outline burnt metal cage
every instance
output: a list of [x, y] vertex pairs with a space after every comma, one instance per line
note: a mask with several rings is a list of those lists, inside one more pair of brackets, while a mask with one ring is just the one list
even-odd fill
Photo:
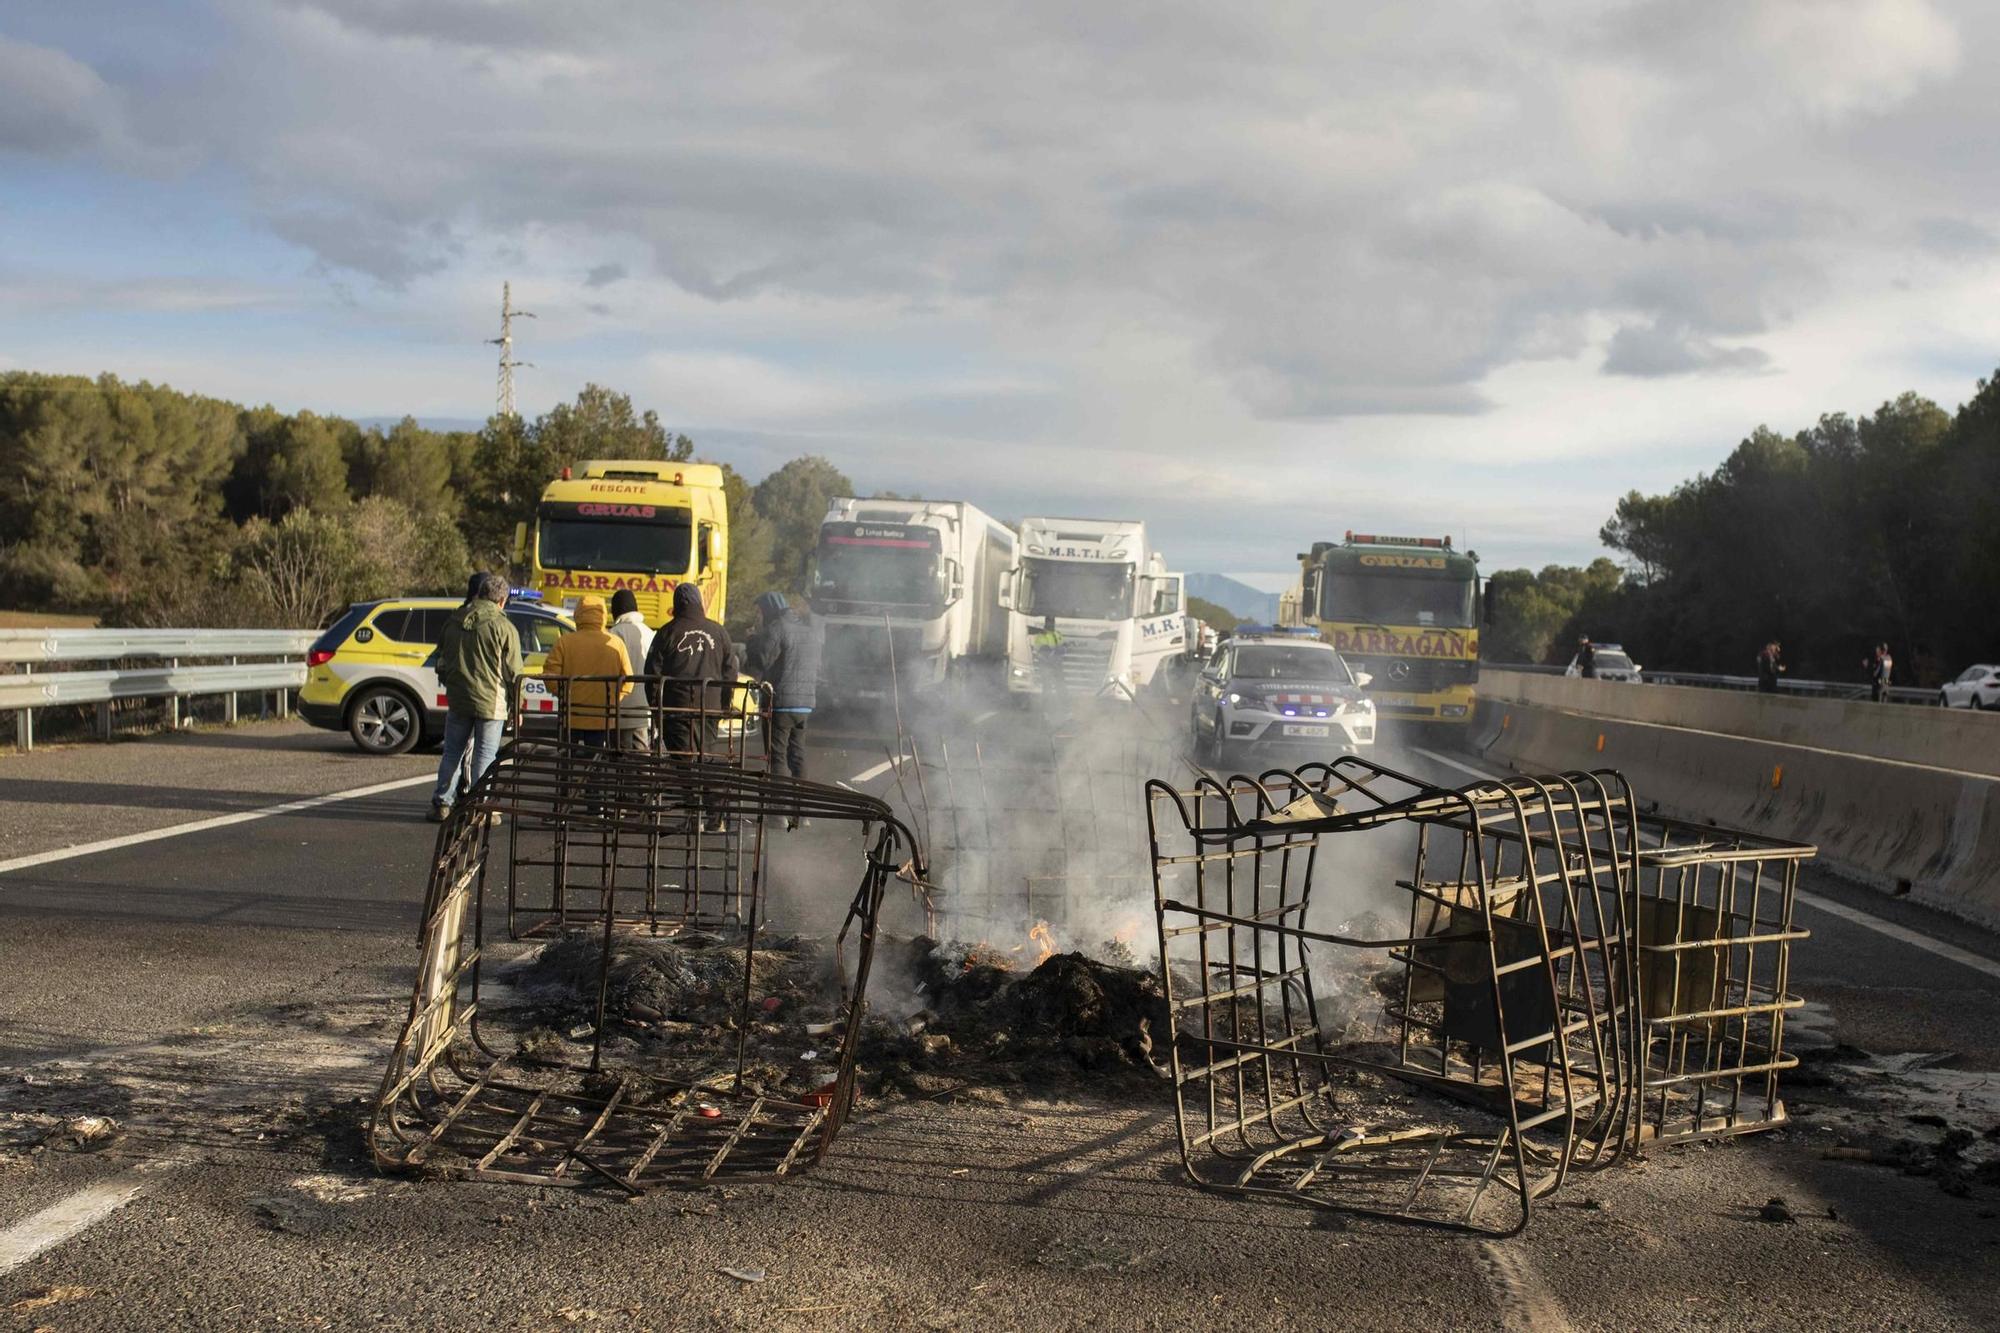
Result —
[[643, 835], [616, 835], [608, 821], [573, 817], [589, 807], [592, 790], [620, 791], [619, 769], [642, 755], [758, 772], [767, 771], [772, 692], [767, 684], [626, 675], [547, 679], [534, 697], [548, 712], [517, 711], [517, 731], [558, 741], [562, 782], [581, 797], [556, 813], [539, 807], [521, 810], [505, 830], [507, 931], [516, 937], [553, 935], [592, 925], [608, 910], [621, 927], [658, 934], [691, 927], [740, 929], [751, 916], [761, 881], [764, 821], [689, 810], [676, 819], [645, 819]]
[[1641, 1141], [1664, 1143], [1745, 1133], [1781, 1124], [1787, 1118], [1778, 1087], [1780, 1073], [1798, 1063], [1783, 1047], [1785, 1016], [1804, 1002], [1789, 990], [1791, 944], [1809, 935], [1794, 923], [1800, 869], [1815, 850], [1809, 846], [1661, 818], [1643, 818], [1636, 888], [1637, 975], [1645, 1052], [1643, 1097], [1633, 1129]]
[[[656, 1184], [739, 1175], [785, 1175], [826, 1153], [853, 1103], [856, 1054], [880, 906], [890, 881], [909, 861], [910, 833], [883, 802], [850, 791], [651, 752], [622, 754], [578, 781], [596, 747], [520, 738], [509, 745], [441, 828], [424, 910], [418, 976], [408, 1015], [385, 1072], [368, 1134], [375, 1157], [382, 1166], [562, 1185], [597, 1183], [636, 1193]], [[736, 1042], [734, 1074], [694, 1081], [606, 1067], [606, 987], [619, 918], [612, 905], [620, 886], [608, 872], [598, 882], [588, 938], [597, 942], [599, 978], [587, 1060], [527, 1051], [482, 1027], [482, 968], [488, 960], [488, 881], [509, 872], [516, 841], [501, 830], [528, 821], [601, 839], [611, 850], [659, 839], [690, 818], [761, 823], [792, 815], [865, 826], [859, 881], [836, 941], [843, 1014], [830, 1080], [811, 1094], [787, 1097], [766, 1093], [746, 1076], [746, 1039], [758, 994], [759, 897], [751, 892], [734, 942], [741, 952], [741, 973], [729, 986]], [[703, 902], [683, 897], [681, 926], [709, 925]]]
[[[1642, 1142], [1757, 1129], [1781, 1120], [1782, 1013], [1799, 1003], [1785, 992], [1797, 867], [1813, 849], [1639, 818], [1630, 786], [1615, 771], [1485, 780], [1452, 790], [1350, 756], [1294, 770], [1147, 787], [1163, 985], [1169, 997], [1177, 1113], [1184, 1168], [1202, 1186], [1500, 1235], [1525, 1227], [1532, 1200], [1559, 1188], [1569, 1172], [1612, 1164]], [[1332, 876], [1340, 908], [1362, 895], [1402, 904], [1398, 930], [1312, 927], [1314, 881]], [[1360, 1039], [1327, 1008], [1326, 995], [1360, 979], [1383, 1000], [1377, 1021]], [[1376, 869], [1402, 861], [1407, 878]]]

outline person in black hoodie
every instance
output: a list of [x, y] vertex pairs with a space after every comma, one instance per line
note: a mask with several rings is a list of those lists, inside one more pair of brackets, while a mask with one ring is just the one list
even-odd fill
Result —
[[[722, 686], [708, 685], [704, 702], [702, 681], [735, 681], [738, 671], [737, 654], [724, 625], [707, 617], [699, 588], [689, 581], [675, 586], [672, 618], [655, 636], [645, 661], [645, 675], [665, 679], [647, 684], [653, 705], [663, 709], [661, 732], [664, 752], [688, 758], [724, 758], [717, 743], [715, 723], [726, 711], [730, 691]], [[705, 704], [711, 725], [701, 729], [699, 709]]]

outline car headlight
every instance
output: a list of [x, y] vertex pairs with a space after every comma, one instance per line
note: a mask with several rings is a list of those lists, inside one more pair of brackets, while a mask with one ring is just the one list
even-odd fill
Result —
[[1227, 695], [1227, 701], [1232, 705], [1240, 704], [1243, 700], [1239, 693], [1233, 692]]

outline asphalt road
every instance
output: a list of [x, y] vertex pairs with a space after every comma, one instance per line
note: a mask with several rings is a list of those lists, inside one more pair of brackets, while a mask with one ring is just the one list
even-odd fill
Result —
[[[1832, 1141], [1944, 1133], [1903, 1118], [1929, 1114], [1979, 1135], [2000, 1125], [2000, 978], [1951, 954], [2000, 959], [1993, 938], [1812, 873], [1807, 891], [1866, 920], [1807, 905], [1800, 915], [1815, 937], [1794, 952], [1793, 988], [1811, 1000], [1804, 1036], [1869, 1070], [1799, 1079], [1791, 1128], [1747, 1140], [1662, 1154], [1572, 1186], [1517, 1240], [1489, 1245], [1392, 1224], [1331, 1225], [1306, 1211], [1201, 1193], [1180, 1182], [1170, 1101], [1095, 1096], [1086, 1085], [1043, 1100], [1006, 1091], [863, 1107], [827, 1163], [796, 1180], [622, 1202], [577, 1191], [380, 1177], [364, 1161], [356, 1126], [408, 1001], [417, 913], [435, 836], [416, 785], [0, 872], [0, 1328], [821, 1328], [1990, 1327], [2000, 1302], [2000, 1187], [1978, 1178], [1954, 1194], [1929, 1177], [1822, 1155]], [[431, 760], [368, 761], [299, 724], [274, 724], [0, 759], [0, 862], [421, 776]], [[812, 736], [814, 776], [893, 796], [938, 835], [967, 839], [968, 785], [1031, 770], [1050, 743], [1034, 714], [971, 708], [930, 727], [925, 766], [888, 763], [893, 731], [876, 718], [820, 718]], [[1045, 794], [1023, 788], [1019, 825], [1061, 844], [1071, 874], [1093, 829], [1121, 828], [1161, 737], [1153, 733], [1097, 751], [1052, 824]], [[845, 831], [818, 828], [774, 842], [770, 876], [781, 925], [812, 930], [834, 918], [852, 889]], [[1478, 764], [1438, 737], [1389, 734], [1378, 758], [1444, 782], [1461, 783]], [[53, 1127], [84, 1113], [111, 1115], [124, 1131], [103, 1147], [36, 1146]], [[889, 931], [924, 924], [914, 899], [891, 903]], [[1777, 1196], [1795, 1220], [1764, 1222], [1757, 1209]], [[754, 1284], [722, 1275], [723, 1267], [765, 1272]]]

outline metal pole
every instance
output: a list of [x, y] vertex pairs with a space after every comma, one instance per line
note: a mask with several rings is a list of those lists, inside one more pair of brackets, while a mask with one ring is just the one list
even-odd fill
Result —
[[113, 706], [111, 701], [107, 700], [98, 702], [97, 709], [97, 730], [99, 739], [109, 741], [113, 736]]
[[[168, 697], [168, 730], [178, 730], [181, 724], [180, 717], [180, 699], [178, 694], [170, 693]], [[166, 663], [170, 672], [178, 666], [178, 658], [169, 658]]]
[[33, 751], [33, 708], [25, 707], [20, 710], [17, 737], [20, 749], [24, 751]]
[[[225, 724], [234, 725], [238, 720], [238, 695], [233, 690], [225, 696], [224, 715]], [[238, 658], [233, 655], [227, 658], [227, 664], [233, 667], [238, 664]]]

